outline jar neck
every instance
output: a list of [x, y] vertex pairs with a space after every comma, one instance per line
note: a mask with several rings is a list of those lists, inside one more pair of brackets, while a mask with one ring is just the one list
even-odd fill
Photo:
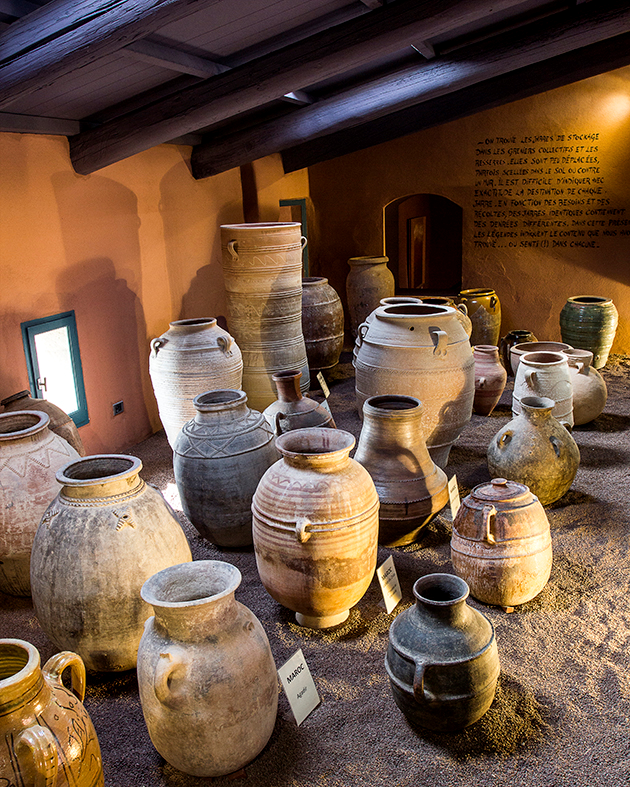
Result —
[[301, 373], [287, 375], [274, 375], [273, 380], [276, 386], [279, 401], [284, 402], [297, 402], [303, 398], [300, 387], [300, 383]]
[[50, 689], [44, 678], [40, 665], [39, 655], [34, 647], [34, 653], [30, 653], [18, 644], [0, 643], [0, 716], [7, 715], [18, 709], [36, 701], [42, 707], [48, 703], [50, 694]]
[[220, 408], [206, 409], [198, 409], [193, 420], [200, 425], [212, 425], [218, 427], [240, 421], [246, 418], [249, 411], [246, 400], [232, 403]]
[[443, 602], [437, 603], [429, 601], [423, 598], [416, 598], [416, 606], [426, 617], [440, 623], [448, 625], [452, 627], [464, 627], [468, 620], [470, 611], [465, 599], [449, 602]]
[[162, 607], [154, 601], [155, 625], [167, 632], [172, 639], [184, 642], [192, 642], [206, 640], [216, 633], [223, 631], [232, 626], [237, 615], [237, 602], [233, 592], [216, 599], [210, 598], [201, 601], [193, 600], [187, 605], [183, 603], [177, 606]]
[[422, 407], [405, 410], [392, 410], [386, 411], [364, 406], [364, 424], [363, 428], [370, 439], [375, 441], [381, 449], [396, 447], [409, 447], [416, 444], [419, 439], [423, 439], [422, 422]]

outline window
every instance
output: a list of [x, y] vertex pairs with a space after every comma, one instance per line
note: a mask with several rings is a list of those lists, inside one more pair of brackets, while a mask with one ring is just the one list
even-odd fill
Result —
[[21, 326], [32, 396], [50, 401], [64, 410], [74, 421], [77, 427], [87, 424], [89, 420], [86, 401], [75, 316], [74, 310], [49, 317], [22, 323]]

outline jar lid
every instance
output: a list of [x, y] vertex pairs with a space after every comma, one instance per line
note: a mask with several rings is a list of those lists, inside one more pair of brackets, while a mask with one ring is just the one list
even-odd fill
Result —
[[476, 486], [471, 492], [471, 496], [477, 500], [485, 502], [496, 502], [514, 500], [526, 496], [531, 496], [531, 492], [527, 486], [521, 483], [501, 478], [495, 478], [489, 483]]

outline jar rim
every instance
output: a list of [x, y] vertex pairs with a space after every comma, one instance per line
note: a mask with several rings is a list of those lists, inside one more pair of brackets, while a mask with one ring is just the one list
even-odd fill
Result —
[[[170, 566], [159, 571], [146, 580], [140, 591], [142, 599], [153, 606], [164, 609], [179, 609], [206, 604], [211, 601], [216, 601], [234, 593], [241, 583], [243, 576], [237, 567], [225, 561], [215, 560], [196, 560]], [[213, 583], [219, 586], [214, 588]]]
[[310, 427], [286, 432], [276, 438], [276, 447], [284, 457], [291, 459], [323, 457], [328, 458], [349, 454], [356, 442], [354, 437], [351, 433], [344, 430], [321, 427]]
[[221, 410], [230, 409], [246, 404], [248, 399], [247, 395], [244, 391], [235, 389], [215, 389], [198, 394], [193, 400], [193, 404], [196, 409], [201, 412], [213, 412]]
[[448, 607], [466, 600], [470, 592], [468, 584], [461, 578], [453, 574], [441, 573], [433, 573], [421, 577], [414, 583], [413, 590], [414, 596], [424, 604], [441, 608]]
[[0, 441], [6, 441], [29, 437], [41, 431], [50, 425], [50, 418], [47, 413], [39, 410], [31, 409], [29, 410], [18, 410], [5, 412], [0, 414]]
[[0, 674], [0, 689], [5, 689], [18, 684], [30, 673], [40, 665], [40, 658], [39, 651], [30, 642], [12, 638], [4, 638], [0, 640], [0, 655], [3, 648], [12, 649], [17, 657], [19, 651], [26, 654], [26, 662], [17, 670], [11, 674], [4, 677]]
[[87, 487], [132, 477], [138, 474], [142, 468], [142, 463], [140, 459], [131, 455], [117, 454], [96, 454], [71, 461], [57, 471], [56, 478], [61, 485], [72, 487]]

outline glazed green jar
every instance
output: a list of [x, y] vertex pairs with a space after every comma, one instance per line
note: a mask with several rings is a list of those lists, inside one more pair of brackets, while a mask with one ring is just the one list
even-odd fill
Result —
[[563, 341], [575, 348], [592, 351], [593, 355], [593, 361], [592, 366], [596, 369], [602, 368], [606, 363], [614, 340], [618, 322], [618, 312], [611, 299], [599, 296], [571, 296], [567, 301], [560, 314], [560, 326]]

